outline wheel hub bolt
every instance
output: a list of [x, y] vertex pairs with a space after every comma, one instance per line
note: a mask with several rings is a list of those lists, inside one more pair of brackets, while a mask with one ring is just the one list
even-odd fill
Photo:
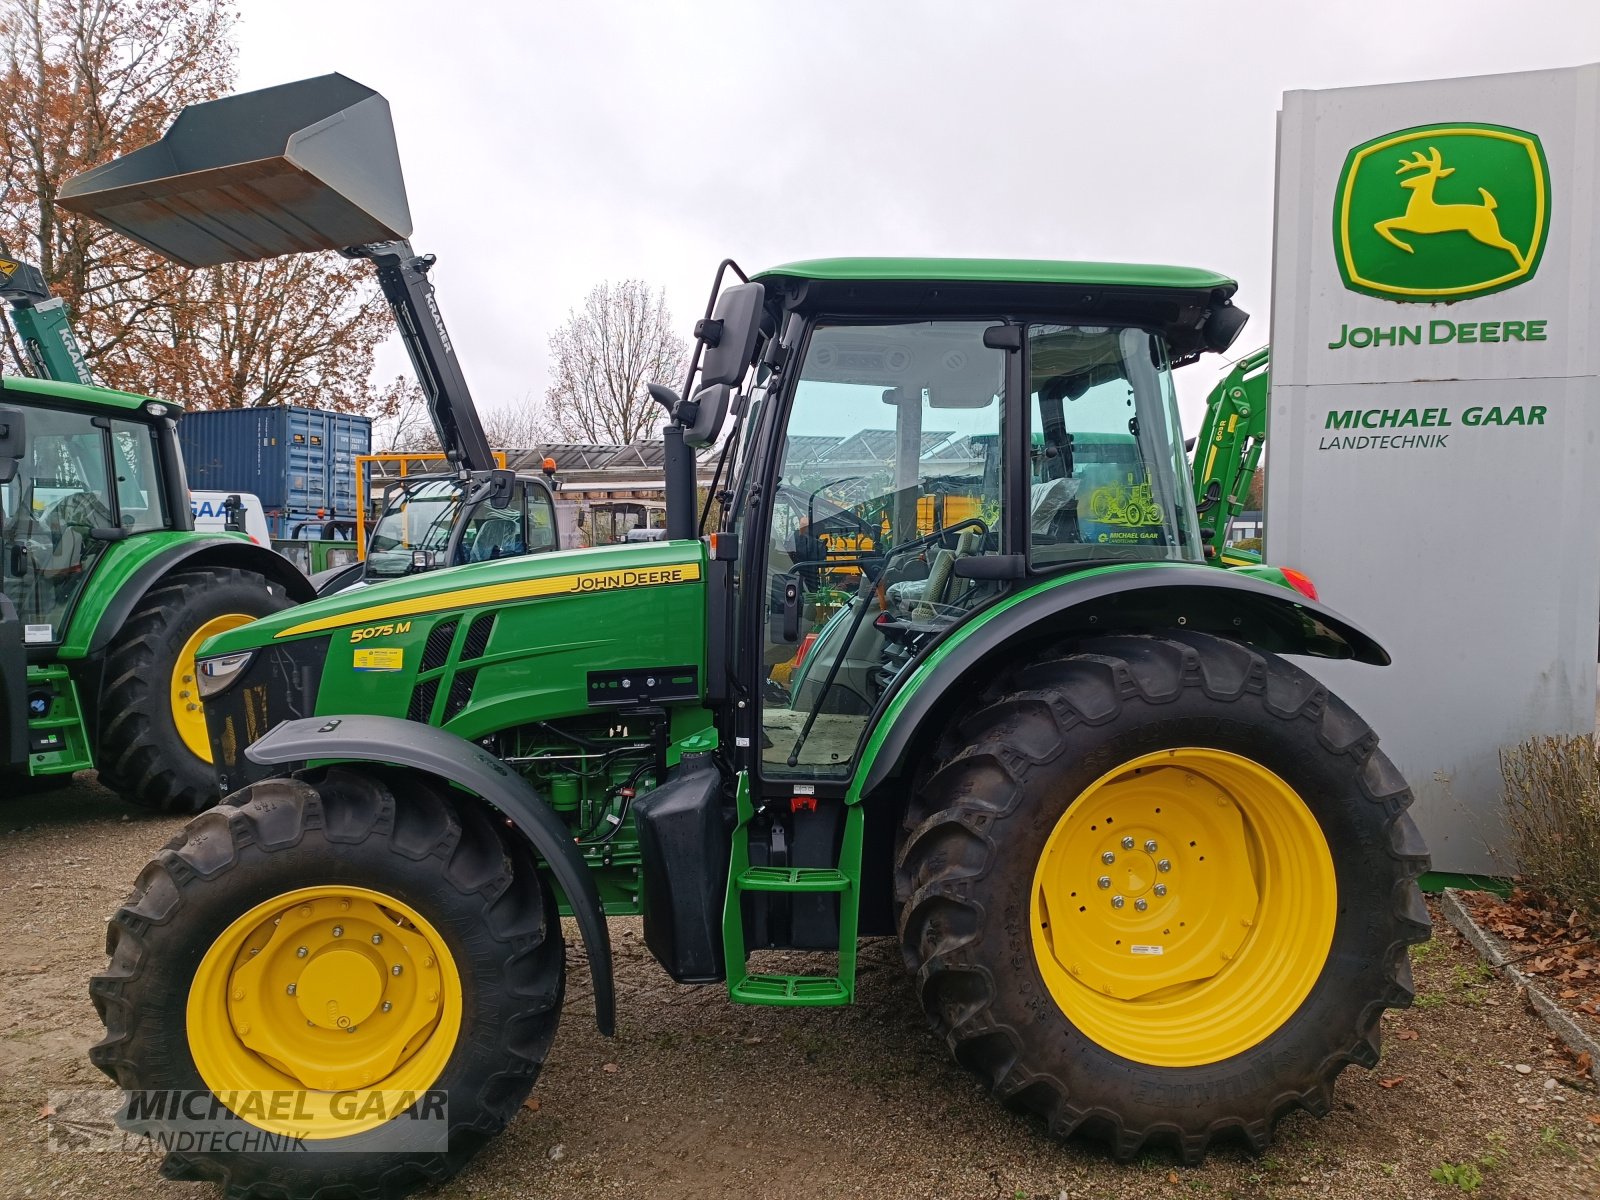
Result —
[[1098, 887], [1102, 889], [1109, 889], [1112, 882], [1109, 876], [1102, 875], [1098, 878], [1097, 883]]
[[377, 945], [381, 944], [383, 940], [382, 934], [376, 933], [371, 936], [372, 944]]
[[344, 931], [342, 926], [335, 926], [332, 930], [332, 936], [336, 938], [343, 936]]
[[296, 951], [296, 956], [299, 958], [305, 958], [308, 954], [308, 949], [304, 946], [299, 946]]
[[1156, 896], [1161, 897], [1165, 896], [1168, 890], [1166, 885], [1158, 883], [1154, 886], [1153, 891]]
[[402, 966], [399, 964], [395, 964], [391, 970], [392, 975], [399, 977], [402, 973]]
[[1120, 909], [1124, 907], [1125, 903], [1125, 898], [1121, 895], [1114, 895], [1111, 900], [1111, 904], [1114, 909]]
[[1131, 836], [1126, 836], [1121, 839], [1121, 846], [1126, 850], [1134, 849], [1135, 841]]
[[381, 1011], [388, 1012], [392, 1010], [392, 1003], [388, 1001], [383, 1001], [381, 1005]]
[[1141, 898], [1135, 900], [1134, 906], [1136, 910], [1142, 912], [1147, 910], [1148, 904], [1146, 900]]
[[1114, 853], [1110, 851], [1106, 851], [1101, 856], [1101, 860], [1104, 864], [1109, 865], [1115, 862], [1115, 857]]
[[1158, 849], [1158, 845], [1156, 841], [1152, 839], [1146, 841], [1144, 844], [1144, 849], [1149, 853], [1156, 853]]
[[297, 990], [297, 986], [294, 982], [287, 985], [286, 990], [287, 994], [292, 996], [296, 994]]
[[1158, 861], [1157, 866], [1158, 870], [1162, 872], [1168, 872], [1171, 868], [1170, 860], [1166, 859], [1162, 859]]

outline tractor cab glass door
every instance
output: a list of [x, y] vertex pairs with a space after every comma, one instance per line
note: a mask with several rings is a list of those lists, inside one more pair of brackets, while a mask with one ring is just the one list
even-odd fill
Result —
[[1033, 324], [1027, 337], [1031, 429], [1030, 556], [1034, 569], [1093, 560], [1199, 560], [1202, 553], [1175, 397], [1162, 340], [1143, 329]]
[[0, 488], [0, 501], [4, 514], [4, 537], [0, 560], [0, 588], [17, 606], [29, 643], [60, 642], [70, 610], [107, 543], [93, 535], [116, 525], [107, 456], [108, 432], [85, 414], [17, 405], [24, 414], [27, 445], [13, 480]]
[[469, 515], [455, 552], [456, 562], [481, 562], [556, 549], [556, 531], [553, 505], [548, 490], [540, 484], [517, 479], [513, 484], [511, 494], [504, 505], [496, 505], [488, 501], [480, 502]]
[[813, 328], [788, 409], [767, 533], [763, 653], [763, 773], [768, 776], [848, 777], [869, 715], [889, 684], [922, 644], [946, 631], [999, 585], [964, 574], [961, 559], [1002, 552], [1002, 486], [998, 467], [1005, 354], [982, 344], [988, 320], [865, 324], [823, 323]]

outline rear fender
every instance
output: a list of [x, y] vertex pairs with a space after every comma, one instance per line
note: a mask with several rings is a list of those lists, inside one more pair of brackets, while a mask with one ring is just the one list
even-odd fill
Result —
[[413, 768], [471, 792], [497, 809], [527, 840], [547, 864], [569, 900], [587, 952], [594, 987], [597, 1024], [602, 1035], [612, 1036], [615, 1026], [615, 999], [609, 936], [597, 887], [566, 826], [525, 779], [476, 744], [442, 729], [394, 717], [357, 715], [308, 718], [283, 722], [244, 751], [251, 761], [264, 765], [300, 764], [308, 761], [363, 762]]
[[76, 605], [59, 656], [66, 659], [99, 655], [110, 645], [147, 592], [163, 578], [181, 568], [233, 568], [258, 574], [283, 589], [296, 605], [314, 598], [314, 591], [305, 576], [283, 556], [236, 535], [177, 534], [173, 535], [147, 535], [118, 542], [109, 547]]
[[1020, 593], [981, 612], [928, 652], [893, 693], [869, 739], [851, 793], [852, 799], [869, 794], [899, 772], [921, 736], [936, 737], [958, 707], [1008, 662], [1042, 644], [1073, 637], [1155, 632], [1183, 628], [1228, 638], [1267, 652], [1353, 660], [1379, 666], [1388, 665], [1391, 657], [1373, 637], [1330, 609], [1290, 589], [1232, 571], [1176, 564], [1119, 568], [1059, 579]]

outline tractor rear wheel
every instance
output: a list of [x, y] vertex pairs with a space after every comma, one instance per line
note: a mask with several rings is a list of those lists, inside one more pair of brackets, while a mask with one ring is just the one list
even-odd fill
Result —
[[152, 587], [116, 636], [108, 655], [103, 689], [105, 719], [99, 735], [96, 759], [102, 783], [132, 803], [161, 811], [195, 813], [218, 800], [210, 746], [196, 680], [195, 654], [207, 638], [291, 606], [286, 594], [255, 573], [235, 569], [205, 568], [177, 571]]
[[1266, 1146], [1277, 1119], [1298, 1106], [1325, 1115], [1335, 1077], [1348, 1063], [1377, 1063], [1382, 1009], [1411, 1003], [1408, 945], [1429, 937], [1429, 919], [1415, 881], [1429, 861], [1407, 809], [1411, 793], [1367, 726], [1316, 680], [1283, 659], [1200, 633], [1160, 636], [1105, 637], [1010, 672], [951, 727], [915, 793], [901, 835], [896, 878], [902, 944], [925, 1009], [959, 1061], [982, 1076], [996, 1096], [1043, 1114], [1054, 1133], [1098, 1135], [1125, 1159], [1149, 1142], [1170, 1142], [1192, 1163], [1219, 1134]]
[[[106, 1032], [89, 1057], [123, 1089], [141, 1096], [190, 1096], [184, 1115], [205, 1117], [207, 1135], [169, 1153], [162, 1168], [168, 1178], [218, 1181], [230, 1197], [395, 1197], [452, 1175], [515, 1114], [533, 1086], [556, 1031], [564, 989], [564, 952], [554, 898], [526, 844], [505, 834], [484, 805], [400, 772], [336, 768], [253, 784], [189, 823], [146, 867], [108, 931], [109, 966], [90, 986]], [[293, 1153], [282, 1148], [294, 1136], [304, 1140]], [[130, 1105], [122, 1119], [140, 1128]]]

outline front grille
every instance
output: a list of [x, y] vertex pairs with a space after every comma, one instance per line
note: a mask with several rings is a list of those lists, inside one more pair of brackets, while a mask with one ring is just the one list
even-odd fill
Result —
[[471, 698], [477, 672], [473, 670], [459, 671], [452, 682], [444, 713], [444, 720], [449, 721], [466, 707]]
[[462, 654], [462, 660], [478, 659], [484, 655], [498, 614], [486, 613], [477, 617], [468, 630]]
[[439, 622], [430, 632], [425, 645], [421, 661], [420, 670], [426, 672], [443, 666], [447, 658], [457, 625], [455, 619]]
[[205, 701], [207, 728], [220, 789], [223, 796], [278, 769], [249, 762], [243, 751], [281, 722], [316, 715], [317, 696], [330, 641], [327, 636], [261, 647], [238, 681], [226, 691]]
[[438, 686], [438, 678], [421, 681], [414, 688], [408, 708], [407, 716], [409, 720], [425, 723], [429, 722]]

